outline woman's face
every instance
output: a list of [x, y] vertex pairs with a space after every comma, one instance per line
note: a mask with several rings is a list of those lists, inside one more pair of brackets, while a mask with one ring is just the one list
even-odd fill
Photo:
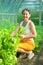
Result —
[[28, 21], [30, 17], [30, 13], [29, 12], [25, 10], [23, 13], [23, 19], [27, 21]]

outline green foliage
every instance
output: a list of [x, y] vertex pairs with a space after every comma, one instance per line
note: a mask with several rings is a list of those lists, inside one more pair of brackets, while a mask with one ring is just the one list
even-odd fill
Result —
[[2, 17], [4, 18], [0, 19], [0, 29], [9, 29], [13, 28], [19, 24], [16, 22], [16, 17], [12, 22], [12, 18], [11, 15], [9, 20], [7, 17], [10, 17], [8, 16], [6, 17], [5, 15], [6, 18]]
[[17, 21], [19, 24], [22, 20], [23, 19], [22, 16], [21, 12], [19, 12], [17, 17]]
[[42, 25], [40, 28], [40, 26], [36, 26], [37, 36], [34, 40], [35, 40], [35, 46], [36, 46], [34, 50], [35, 53], [38, 53], [40, 49], [40, 45], [41, 45], [40, 41], [43, 41], [43, 33], [42, 35], [43, 31], [41, 28], [42, 27], [43, 29]]
[[13, 65], [17, 64], [16, 52], [17, 52], [20, 40], [19, 34], [23, 33], [23, 26], [18, 33], [13, 37], [10, 36], [11, 32], [16, 29], [17, 26], [14, 26], [14, 28], [8, 29], [4, 29], [0, 30], [0, 65]]

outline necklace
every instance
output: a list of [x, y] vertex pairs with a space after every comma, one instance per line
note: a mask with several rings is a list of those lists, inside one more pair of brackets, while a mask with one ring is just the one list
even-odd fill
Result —
[[25, 27], [28, 22], [23, 22], [22, 26], [24, 26]]

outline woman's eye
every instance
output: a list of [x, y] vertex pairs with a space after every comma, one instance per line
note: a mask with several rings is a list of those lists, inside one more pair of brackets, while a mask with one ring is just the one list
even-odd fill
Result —
[[26, 13], [26, 15], [27, 15], [27, 14]]
[[26, 15], [28, 14], [24, 14], [22, 15]]

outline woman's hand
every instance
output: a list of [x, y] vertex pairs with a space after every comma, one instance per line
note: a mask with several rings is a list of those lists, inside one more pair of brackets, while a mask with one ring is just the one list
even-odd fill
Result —
[[21, 38], [25, 38], [27, 37], [23, 34], [19, 35]]

